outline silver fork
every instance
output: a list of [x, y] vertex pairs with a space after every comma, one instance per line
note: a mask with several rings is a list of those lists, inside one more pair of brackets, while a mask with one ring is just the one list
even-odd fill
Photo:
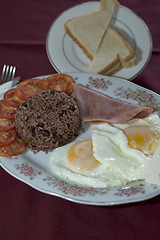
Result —
[[0, 79], [0, 85], [13, 79], [14, 79], [15, 74], [16, 70], [16, 67], [14, 66], [4, 65], [3, 68], [2, 73]]

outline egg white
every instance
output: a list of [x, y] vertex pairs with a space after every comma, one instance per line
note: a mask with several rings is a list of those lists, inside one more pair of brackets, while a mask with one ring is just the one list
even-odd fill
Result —
[[[156, 150], [155, 154], [151, 155], [146, 155], [142, 152], [138, 150], [132, 148], [128, 145], [128, 141], [126, 136], [123, 130], [130, 126], [142, 126], [146, 125], [153, 128], [160, 133], [160, 120], [159, 116], [153, 114], [148, 117], [144, 119], [134, 119], [122, 124], [112, 124], [106, 123], [91, 125], [86, 131], [76, 138], [76, 140], [66, 145], [56, 149], [51, 153], [50, 162], [52, 172], [57, 176], [66, 181], [77, 184], [81, 186], [97, 187], [102, 188], [125, 185], [127, 183], [134, 181], [145, 179], [146, 177], [151, 183], [153, 178], [154, 172], [153, 174], [147, 173], [150, 171], [149, 168], [155, 168], [155, 162], [160, 160], [159, 155], [160, 157], [160, 145]], [[81, 171], [74, 171], [68, 163], [67, 158], [67, 153], [71, 146], [78, 141], [82, 141], [88, 138], [92, 138], [93, 150], [93, 155], [101, 164], [91, 170]], [[152, 161], [154, 159], [154, 167], [150, 166]], [[160, 170], [157, 170], [157, 180], [158, 176]]]
[[131, 181], [139, 180], [145, 178], [144, 172], [144, 168], [152, 159], [156, 153], [152, 155], [146, 155], [142, 152], [138, 150], [132, 148], [128, 145], [128, 141], [126, 136], [123, 131], [130, 126], [142, 126], [146, 125], [160, 132], [160, 118], [156, 115], [152, 115], [144, 119], [133, 119], [123, 124], [111, 124], [105, 123], [94, 125], [92, 127], [92, 135], [93, 149], [95, 158], [99, 160], [102, 163], [115, 170], [119, 173], [126, 179], [130, 182]]
[[104, 164], [102, 164], [95, 168], [91, 170], [74, 172], [69, 165], [67, 161], [67, 153], [71, 146], [77, 142], [88, 138], [91, 138], [91, 128], [90, 128], [73, 142], [61, 147], [55, 149], [52, 153], [50, 159], [51, 170], [52, 170], [54, 174], [64, 180], [83, 186], [96, 187], [103, 188], [115, 186], [119, 186], [126, 183], [124, 179], [117, 173], [115, 171], [111, 171], [109, 167], [108, 167]]

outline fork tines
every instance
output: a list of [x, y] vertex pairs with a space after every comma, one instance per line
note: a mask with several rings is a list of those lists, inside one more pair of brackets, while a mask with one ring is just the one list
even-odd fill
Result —
[[0, 82], [0, 84], [7, 82], [13, 79], [15, 75], [16, 69], [16, 67], [14, 66], [4, 65], [3, 68], [1, 77]]

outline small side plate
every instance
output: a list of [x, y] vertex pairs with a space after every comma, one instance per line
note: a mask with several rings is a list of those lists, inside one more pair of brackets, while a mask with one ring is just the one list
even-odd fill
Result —
[[[89, 65], [90, 61], [83, 52], [78, 46], [66, 33], [64, 27], [64, 23], [71, 18], [74, 17], [90, 13], [99, 10], [99, 2], [87, 2], [71, 8], [63, 12], [52, 24], [49, 30], [46, 41], [46, 48], [48, 57], [52, 65], [56, 70], [58, 72], [85, 72]], [[119, 31], [122, 36], [128, 41], [134, 50], [136, 54], [138, 60], [138, 64], [134, 67], [121, 69], [116, 73], [112, 76], [129, 80], [133, 79], [143, 71], [149, 61], [151, 55], [152, 49], [152, 40], [150, 32], [147, 26], [144, 21], [131, 10], [123, 6], [120, 6], [113, 16], [110, 24]]]

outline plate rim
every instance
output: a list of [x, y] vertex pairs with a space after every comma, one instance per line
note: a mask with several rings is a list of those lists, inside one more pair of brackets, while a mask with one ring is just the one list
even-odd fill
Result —
[[[127, 202], [127, 199], [123, 200], [118, 199], [117, 201], [98, 201], [97, 200], [93, 202], [91, 200], [87, 200], [79, 199], [74, 196], [70, 196], [61, 192], [55, 192], [53, 188], [51, 189], [54, 191], [49, 191], [48, 189], [44, 189], [34, 183], [33, 185], [30, 180], [29, 182], [28, 179], [25, 179], [17, 174], [17, 171], [16, 173], [7, 168], [3, 162], [3, 160], [1, 160], [5, 158], [0, 157], [0, 162], [3, 169], [12, 176], [24, 183], [37, 190], [44, 193], [54, 196], [62, 198], [62, 199], [69, 200], [69, 201], [81, 204], [89, 205], [104, 206], [111, 206], [115, 205], [128, 204], [132, 203], [139, 202], [153, 198], [159, 195], [160, 193], [160, 189], [158, 185], [158, 190], [155, 191], [149, 194], [148, 192], [147, 196], [143, 195], [135, 199], [136, 198], [130, 198]], [[82, 73], [73, 72], [69, 74], [76, 75], [87, 75], [86, 78], [90, 77], [88, 76], [93, 76], [103, 78], [117, 80], [124, 82], [126, 82], [128, 86], [133, 86], [146, 91], [147, 92], [152, 93], [158, 97], [159, 99], [160, 97], [160, 95], [157, 93], [153, 92], [153, 91], [138, 85], [132, 82], [129, 82], [125, 79], [120, 79], [122, 78], [104, 76], [98, 74]], [[37, 78], [41, 78], [43, 79], [54, 74], [48, 74], [50, 75], [46, 75], [35, 77]], [[122, 186], [119, 187], [122, 188]], [[8, 84], [7, 82], [6, 85]]]
[[17, 175], [8, 170], [7, 167], [2, 164], [1, 163], [1, 167], [11, 176], [23, 183], [42, 193], [50, 195], [54, 197], [57, 197], [62, 199], [65, 200], [75, 203], [86, 205], [97, 206], [115, 206], [127, 204], [131, 204], [139, 202], [146, 201], [155, 197], [159, 195], [160, 195], [160, 190], [158, 190], [153, 194], [147, 195], [147, 197], [145, 196], [143, 196], [139, 198], [135, 199], [133, 198], [128, 201], [126, 200], [119, 200], [111, 202], [109, 200], [108, 202], [100, 201], [93, 202], [88, 200], [83, 200], [77, 199], [73, 197], [66, 197], [66, 195], [53, 192], [44, 189], [39, 187], [40, 186], [33, 185], [30, 183], [21, 178]]

